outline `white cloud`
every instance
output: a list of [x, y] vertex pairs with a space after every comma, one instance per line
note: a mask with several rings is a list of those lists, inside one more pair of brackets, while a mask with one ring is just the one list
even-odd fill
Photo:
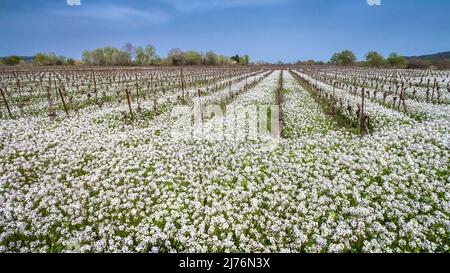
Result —
[[250, 7], [259, 6], [280, 4], [292, 1], [290, 0], [163, 0], [163, 2], [167, 3], [172, 6], [177, 10], [181, 12], [190, 12], [200, 10], [223, 9], [229, 8], [240, 7]]
[[91, 6], [85, 5], [80, 9], [73, 10], [71, 9], [63, 9], [53, 10], [50, 12], [54, 15], [66, 17], [92, 20], [99, 20], [122, 23], [137, 24], [162, 24], [168, 22], [171, 16], [167, 13], [163, 11], [155, 9], [148, 10], [139, 10], [131, 7], [115, 6]]

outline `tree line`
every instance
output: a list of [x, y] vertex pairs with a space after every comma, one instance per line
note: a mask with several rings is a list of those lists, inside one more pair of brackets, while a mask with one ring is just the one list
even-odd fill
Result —
[[[450, 60], [446, 59], [424, 60], [417, 58], [408, 59], [395, 52], [392, 53], [386, 58], [381, 54], [375, 51], [367, 52], [363, 61], [359, 61], [354, 53], [349, 50], [343, 50], [332, 55], [328, 63], [329, 64], [345, 66], [350, 66], [355, 65], [376, 68], [395, 68], [418, 69], [426, 69], [432, 67], [439, 69], [450, 69]], [[315, 62], [313, 59], [305, 62], [298, 61], [298, 64], [317, 64], [315, 65], [326, 64], [323, 62]]]
[[[35, 65], [49, 66], [56, 65], [78, 65], [80, 64], [102, 66], [154, 65], [227, 65], [231, 64], [250, 65], [250, 57], [246, 54], [241, 56], [237, 54], [230, 57], [218, 54], [211, 51], [204, 53], [192, 50], [184, 51], [178, 48], [171, 49], [165, 58], [157, 56], [155, 47], [150, 44], [143, 46], [135, 46], [131, 43], [127, 43], [120, 49], [110, 46], [89, 50], [82, 51], [82, 62], [63, 56], [59, 56], [54, 53], [37, 53], [31, 62]], [[426, 69], [432, 67], [439, 69], [450, 69], [450, 60], [446, 59], [426, 60], [416, 58], [408, 59], [395, 52], [392, 53], [386, 58], [381, 54], [375, 51], [367, 53], [363, 61], [359, 61], [354, 53], [349, 50], [345, 50], [333, 54], [327, 64], [347, 66], [355, 65], [376, 68], [393, 68]], [[0, 63], [4, 65], [16, 65], [27, 62], [18, 56], [8, 56], [0, 59]], [[307, 61], [298, 61], [297, 64], [312, 65], [321, 65], [327, 63], [319, 61], [309, 60]], [[276, 64], [284, 64], [281, 61]]]
[[58, 56], [54, 53], [38, 53], [32, 57], [22, 57], [14, 55], [2, 58], [1, 57], [0, 64], [11, 66], [26, 63], [30, 63], [37, 65], [44, 65], [48, 66], [57, 65], [76, 65], [76, 60], [72, 58], [68, 58], [64, 56]]
[[205, 53], [198, 52], [193, 50], [187, 51], [183, 51], [178, 48], [170, 49], [165, 59], [156, 54], [156, 50], [154, 46], [150, 44], [143, 46], [135, 46], [130, 43], [126, 43], [121, 49], [109, 46], [92, 50], [84, 50], [82, 58], [83, 63], [90, 65], [174, 65], [222, 65], [233, 64], [250, 65], [250, 57], [246, 55], [241, 56], [237, 55], [229, 57], [209, 51]]
[[[155, 47], [150, 44], [143, 46], [136, 46], [130, 43], [126, 43], [122, 48], [118, 48], [111, 46], [102, 47], [91, 50], [83, 50], [81, 62], [74, 59], [63, 56], [59, 56], [54, 53], [37, 53], [32, 59], [31, 64], [41, 66], [64, 65], [80, 65], [78, 64], [101, 66], [120, 66], [143, 65], [227, 65], [231, 64], [250, 65], [250, 57], [246, 54], [241, 56], [237, 54], [233, 56], [228, 56], [217, 54], [211, 50], [205, 53], [192, 50], [184, 51], [178, 48], [171, 49], [165, 58], [157, 55]], [[18, 56], [11, 56], [0, 59], [1, 63], [5, 65], [16, 65], [27, 62]]]
[[[407, 59], [394, 52], [392, 53], [386, 58], [381, 54], [375, 51], [371, 51], [365, 55], [365, 60], [359, 63], [364, 66], [382, 68], [380, 67], [401, 68], [407, 68]], [[341, 65], [345, 66], [357, 64], [357, 57], [351, 50], [345, 50], [337, 53], [334, 53], [330, 59], [330, 63], [336, 65]]]

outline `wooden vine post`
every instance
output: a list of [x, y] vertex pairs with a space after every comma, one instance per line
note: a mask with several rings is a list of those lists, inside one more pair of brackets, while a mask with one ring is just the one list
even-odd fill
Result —
[[[3, 88], [0, 87], [1, 94], [5, 104], [7, 110], [10, 117], [11, 118], [13, 118], [9, 105], [4, 92]], [[5, 89], [6, 91], [6, 86]]]
[[92, 75], [94, 86], [95, 99], [95, 103], [100, 107], [101, 107], [101, 105], [98, 100], [97, 85], [96, 81], [95, 72], [96, 71], [92, 70]]
[[139, 113], [141, 110], [139, 98], [139, 85], [137, 73], [137, 70], [135, 70], [135, 78], [136, 94], [137, 110]]
[[181, 88], [182, 90], [182, 98], [184, 101], [185, 97], [185, 86], [184, 79], [183, 70], [183, 66], [181, 66], [180, 71]]
[[283, 110], [282, 106], [283, 102], [283, 70], [281, 70], [279, 81], [279, 84], [277, 92], [277, 103], [279, 107], [279, 131], [282, 132], [283, 124]]
[[361, 99], [361, 104], [359, 116], [359, 131], [362, 136], [368, 133], [368, 121], [369, 117], [365, 112], [364, 110], [365, 106], [365, 90], [366, 89], [362, 88]]
[[131, 117], [132, 118], [133, 118], [133, 114], [131, 105], [131, 101], [129, 92], [127, 88], [125, 90], [127, 99], [127, 103], [128, 103], [129, 110]]
[[17, 90], [19, 93], [20, 98], [22, 98], [21, 87], [21, 83], [19, 75], [17, 71], [14, 71], [14, 75], [16, 79], [16, 86]]
[[199, 88], [197, 92], [198, 94], [199, 105], [199, 109], [201, 121], [202, 123], [204, 119], [203, 116], [202, 102], [201, 97], [201, 91]]
[[[406, 87], [404, 87], [404, 83], [402, 83], [401, 89], [400, 91], [399, 100], [397, 108], [397, 110], [400, 110], [401, 105], [404, 101], [404, 95]], [[395, 106], [394, 107], [395, 109]]]
[[335, 78], [333, 82], [332, 100], [332, 112], [334, 115], [335, 111], [335, 92], [337, 81], [337, 69], [335, 72]]
[[437, 80], [435, 77], [431, 96], [431, 101], [433, 101], [434, 97], [435, 91], [437, 91], [438, 85]]
[[231, 92], [231, 85], [232, 87], [231, 78], [231, 69], [229, 72], [229, 76], [228, 74], [229, 78], [229, 95], [231, 98], [232, 93]]
[[67, 108], [63, 93], [60, 87], [59, 89], [58, 87], [58, 91], [63, 105], [65, 112], [68, 118], [69, 117], [70, 117], [69, 115], [68, 108]]
[[248, 85], [248, 75], [246, 75], [245, 78], [245, 88], [247, 91]]
[[49, 73], [49, 84], [46, 89], [47, 96], [48, 108], [49, 111], [48, 116], [52, 119], [56, 117], [56, 113], [53, 106], [53, 99], [51, 93], [52, 79], [52, 75], [50, 71]]

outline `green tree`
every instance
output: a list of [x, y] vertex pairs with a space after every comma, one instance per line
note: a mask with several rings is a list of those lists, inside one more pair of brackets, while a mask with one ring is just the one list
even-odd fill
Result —
[[76, 63], [75, 59], [71, 58], [68, 58], [66, 62], [67, 65], [70, 66], [75, 66], [76, 64]]
[[37, 65], [44, 65], [48, 66], [55, 65], [64, 65], [66, 62], [66, 57], [62, 56], [58, 56], [54, 53], [47, 53], [49, 54], [43, 53], [38, 53], [35, 55], [34, 62]]
[[10, 57], [6, 57], [2, 59], [2, 63], [6, 65], [11, 65], [9, 66], [18, 65], [21, 61], [22, 59], [20, 57], [16, 56], [8, 56]]
[[386, 62], [383, 56], [377, 52], [373, 51], [370, 52], [365, 55], [366, 59], [366, 64], [371, 67], [383, 67], [386, 63]]
[[116, 52], [120, 51], [114, 47], [110, 46], [108, 46], [101, 49], [102, 50], [97, 50], [97, 54], [95, 55], [97, 58], [97, 62], [106, 65], [116, 65], [117, 63], [116, 56]]
[[246, 54], [247, 55], [243, 55], [240, 59], [240, 64], [244, 65], [248, 65], [250, 60], [250, 57]]
[[49, 65], [57, 65], [58, 63], [58, 58], [56, 54], [52, 52], [52, 53], [47, 54], [48, 64]]
[[93, 56], [92, 52], [88, 50], [84, 50], [82, 54], [82, 60], [85, 64], [92, 65], [94, 61], [93, 60]]
[[357, 60], [356, 56], [352, 51], [348, 50], [344, 50], [339, 53], [336, 53], [331, 57], [330, 62], [333, 64], [342, 65], [346, 65], [344, 66], [350, 65], [356, 62]]
[[48, 55], [44, 53], [38, 53], [35, 55], [34, 62], [37, 65], [49, 65], [50, 60], [49, 59]]
[[126, 52], [128, 56], [128, 64], [132, 64], [133, 58], [135, 57], [136, 53], [136, 47], [132, 44], [128, 42], [123, 46], [123, 52]]
[[202, 61], [202, 56], [199, 52], [193, 51], [187, 51], [185, 54], [185, 63], [188, 65], [200, 65]]
[[105, 52], [104, 48], [98, 48], [93, 51], [93, 55], [94, 65], [106, 65], [107, 63], [105, 56]]
[[170, 65], [171, 63], [170, 64], [167, 58], [163, 58], [159, 56], [156, 56], [152, 64], [159, 65]]
[[55, 65], [65, 65], [67, 61], [67, 58], [64, 56], [61, 55], [57, 57], [55, 61]]
[[156, 53], [156, 49], [153, 45], [149, 44], [147, 45], [146, 45], [144, 49], [145, 55], [147, 59], [146, 60], [146, 64], [153, 64], [155, 60], [157, 57]]
[[235, 61], [233, 62], [239, 63], [240, 59], [240, 56], [237, 54], [235, 55], [231, 57], [230, 56], [230, 60]]
[[345, 51], [340, 52], [339, 57], [339, 64], [343, 65], [345, 66], [350, 65], [356, 62], [357, 60], [356, 56], [352, 51], [348, 50], [343, 50]]
[[300, 61], [302, 60], [297, 61], [296, 64], [303, 65], [315, 65], [319, 63], [314, 60], [311, 59], [306, 61]]
[[204, 61], [206, 65], [217, 65], [218, 63], [218, 58], [216, 54], [212, 51], [210, 51], [205, 54], [205, 61]]
[[136, 56], [136, 63], [140, 65], [146, 64], [146, 62], [147, 60], [145, 51], [143, 47], [139, 46], [140, 47], [137, 47], [135, 52]]
[[230, 59], [227, 57], [223, 55], [218, 55], [217, 58], [217, 64], [220, 65], [225, 65], [230, 63]]
[[178, 48], [174, 48], [170, 50], [169, 50], [167, 58], [168, 62], [172, 65], [182, 65], [184, 62], [184, 53]]
[[337, 65], [338, 63], [339, 65], [339, 53], [334, 53], [330, 59], [330, 63], [333, 64]]
[[[92, 65], [130, 65], [130, 53], [111, 46], [106, 46], [108, 47], [98, 48], [91, 51], [87, 50], [83, 51], [82, 60], [85, 64]], [[140, 50], [144, 52], [141, 54], [144, 54], [146, 50], [141, 47], [133, 51], [136, 56], [136, 63], [141, 64], [145, 64], [146, 58], [140, 56]]]
[[128, 64], [128, 60], [129, 56], [128, 53], [118, 50], [115, 53], [115, 65], [124, 65]]
[[388, 58], [387, 61], [391, 67], [398, 68], [403, 68], [406, 66], [407, 62], [407, 60], [403, 57], [399, 55], [400, 54], [393, 52], [395, 53], [391, 53]]

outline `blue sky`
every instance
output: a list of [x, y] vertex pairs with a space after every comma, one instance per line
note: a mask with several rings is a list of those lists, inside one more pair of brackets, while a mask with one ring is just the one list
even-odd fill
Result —
[[80, 59], [81, 51], [109, 45], [120, 47], [127, 41], [137, 45], [154, 44], [159, 55], [165, 56], [169, 49], [177, 47], [183, 50], [213, 51], [227, 55], [248, 53], [253, 61], [262, 60], [273, 62], [280, 60], [286, 62], [309, 59], [328, 60], [332, 53], [344, 49], [352, 49], [360, 59], [370, 50], [377, 50], [384, 54], [396, 51], [405, 55], [417, 55], [450, 50], [450, 0], [381, 0], [381, 6], [369, 6], [366, 0], [147, 0], [81, 0], [81, 5], [68, 5], [66, 0], [0, 0], [0, 56], [11, 55], [33, 55], [38, 52], [52, 52]]

